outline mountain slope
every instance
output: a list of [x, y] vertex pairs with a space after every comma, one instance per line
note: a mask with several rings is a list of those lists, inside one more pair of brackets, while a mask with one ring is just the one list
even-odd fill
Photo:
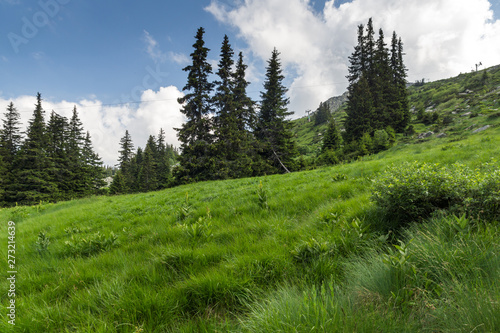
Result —
[[[436, 135], [444, 133], [448, 136], [457, 137], [468, 134], [486, 125], [493, 125], [497, 123], [495, 119], [500, 111], [500, 65], [476, 72], [463, 74], [456, 77], [418, 85], [412, 85], [408, 88], [410, 105], [413, 115], [411, 123], [415, 130], [415, 134], [411, 137], [403, 139], [404, 143], [416, 143], [422, 133], [432, 132], [435, 134], [425, 139], [433, 139]], [[322, 136], [326, 130], [326, 125], [314, 126], [314, 112], [309, 123], [307, 116], [293, 121], [295, 133], [299, 150], [303, 155], [314, 156], [320, 151]], [[326, 103], [333, 105], [332, 113], [338, 123], [342, 126], [345, 116], [345, 102], [347, 98], [347, 93], [340, 96], [331, 98]], [[419, 113], [425, 116], [420, 118]]]

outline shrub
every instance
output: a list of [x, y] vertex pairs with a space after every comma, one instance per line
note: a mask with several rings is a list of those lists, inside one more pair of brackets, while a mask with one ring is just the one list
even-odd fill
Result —
[[75, 235], [71, 235], [71, 241], [66, 241], [65, 244], [67, 250], [71, 255], [78, 256], [88, 256], [102, 252], [108, 250], [114, 246], [118, 237], [112, 232], [107, 237], [99, 232], [98, 232], [88, 237], [75, 237]]
[[450, 167], [443, 167], [438, 164], [416, 163], [405, 163], [399, 166], [392, 166], [375, 181], [373, 189], [372, 198], [378, 206], [382, 209], [386, 216], [386, 220], [391, 222], [391, 227], [399, 227], [413, 221], [421, 220], [430, 216], [435, 210], [451, 210], [465, 213], [469, 216], [474, 216], [491, 220], [499, 217], [500, 197], [500, 174], [499, 170], [483, 173], [478, 170], [473, 170], [461, 164], [455, 164]]

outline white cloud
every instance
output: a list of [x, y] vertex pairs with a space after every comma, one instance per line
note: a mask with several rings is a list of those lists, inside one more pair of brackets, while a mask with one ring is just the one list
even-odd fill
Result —
[[[148, 90], [144, 91], [141, 96], [141, 101], [138, 107], [130, 104], [104, 105], [100, 100], [81, 100], [77, 102], [42, 100], [42, 106], [46, 113], [46, 121], [48, 121], [52, 110], [70, 119], [75, 105], [85, 130], [90, 132], [95, 151], [100, 155], [104, 163], [108, 165], [115, 165], [117, 161], [119, 148], [119, 141], [127, 129], [131, 135], [135, 146], [144, 147], [150, 134], [156, 137], [161, 127], [166, 133], [166, 142], [175, 146], [179, 145], [174, 128], [179, 128], [184, 121], [177, 98], [184, 96], [176, 87], [161, 87], [158, 91]], [[21, 115], [22, 131], [26, 129], [29, 120], [32, 116], [36, 100], [35, 96], [20, 96], [13, 99], [0, 98], [0, 111], [2, 119], [8, 104], [12, 101]]]
[[146, 50], [151, 59], [156, 62], [156, 63], [165, 61], [167, 59], [167, 55], [160, 50], [158, 42], [152, 37], [148, 31], [144, 30], [144, 34], [143, 39], [146, 44]]
[[290, 109], [298, 112], [297, 116], [302, 115], [306, 109], [315, 109], [321, 101], [344, 92], [347, 85], [346, 79], [348, 59], [356, 42], [357, 25], [367, 23], [369, 17], [373, 17], [375, 29], [382, 28], [388, 39], [394, 30], [403, 40], [406, 55], [405, 62], [409, 70], [409, 81], [423, 78], [437, 79], [452, 76], [471, 70], [480, 60], [486, 67], [500, 64], [500, 20], [493, 21], [493, 13], [487, 0], [386, 0], [354, 0], [336, 7], [333, 0], [326, 1], [323, 11], [319, 13], [313, 11], [310, 0], [252, 0], [236, 1], [230, 10], [218, 1], [214, 0], [206, 9], [220, 22], [237, 28], [239, 37], [247, 42], [252, 56], [265, 60], [269, 59], [273, 46], [278, 49], [287, 74], [293, 79], [289, 92], [291, 99]]

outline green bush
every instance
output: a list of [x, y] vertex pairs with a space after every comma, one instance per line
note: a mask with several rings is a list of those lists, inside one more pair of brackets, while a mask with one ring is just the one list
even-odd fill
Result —
[[390, 222], [390, 227], [399, 227], [411, 222], [427, 218], [436, 210], [450, 210], [465, 213], [469, 216], [490, 220], [497, 219], [500, 215], [499, 211], [500, 203], [500, 170], [492, 170], [492, 165], [487, 165], [485, 171], [473, 170], [461, 164], [455, 164], [449, 167], [444, 167], [437, 164], [416, 163], [405, 163], [399, 166], [393, 166], [384, 172], [374, 183], [372, 197], [376, 204], [382, 209], [386, 216], [386, 220]]
[[74, 256], [83, 256], [87, 257], [101, 252], [106, 251], [113, 247], [116, 243], [118, 237], [112, 232], [107, 237], [99, 232], [96, 233], [87, 237], [76, 237], [73, 234], [70, 241], [66, 241], [65, 244], [67, 252]]

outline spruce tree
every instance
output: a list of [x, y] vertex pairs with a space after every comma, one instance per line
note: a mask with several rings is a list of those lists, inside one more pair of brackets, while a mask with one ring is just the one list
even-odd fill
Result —
[[237, 144], [235, 147], [235, 154], [234, 167], [231, 167], [231, 171], [230, 176], [234, 178], [245, 177], [262, 174], [265, 169], [265, 165], [259, 153], [259, 144], [253, 133], [256, 126], [257, 117], [255, 107], [255, 103], [247, 94], [246, 90], [250, 83], [246, 79], [246, 73], [247, 65], [244, 64], [242, 52], [239, 52], [234, 75], [233, 97], [236, 127], [237, 131]]
[[346, 130], [346, 139], [348, 142], [353, 141], [357, 141], [366, 133], [372, 133], [374, 129], [373, 119], [374, 119], [373, 99], [369, 87], [367, 79], [363, 75], [358, 81], [349, 87], [349, 97], [346, 110], [347, 116], [345, 120], [344, 126]]
[[68, 135], [66, 149], [67, 149], [68, 163], [68, 170], [70, 179], [69, 181], [71, 185], [71, 194], [78, 197], [84, 196], [86, 191], [85, 174], [85, 164], [82, 160], [82, 150], [84, 142], [84, 130], [83, 125], [79, 117], [76, 106], [74, 106], [71, 118], [68, 125]]
[[321, 149], [321, 152], [324, 153], [329, 150], [333, 150], [334, 151], [340, 149], [342, 144], [342, 137], [340, 132], [334, 119], [331, 119], [328, 125], [328, 127], [324, 137]]
[[189, 92], [183, 97], [178, 99], [178, 103], [182, 104], [181, 112], [186, 116], [187, 120], [178, 131], [178, 137], [181, 144], [182, 153], [179, 157], [180, 166], [176, 170], [176, 177], [178, 182], [186, 182], [213, 179], [215, 168], [212, 143], [213, 139], [211, 132], [212, 127], [210, 115], [213, 111], [211, 94], [213, 89], [213, 83], [209, 82], [209, 75], [212, 74], [212, 67], [207, 59], [209, 49], [205, 47], [205, 43], [203, 39], [204, 31], [203, 27], [199, 28], [195, 37], [197, 41], [193, 45], [194, 50], [191, 54], [192, 64], [182, 69], [188, 73], [188, 81], [182, 90]]
[[68, 137], [68, 123], [67, 119], [52, 111], [47, 126], [47, 140], [46, 153], [50, 160], [50, 164], [49, 171], [52, 181], [56, 183], [58, 190], [57, 195], [59, 195], [53, 199], [59, 200], [69, 198], [69, 193], [73, 191], [72, 184], [72, 172], [68, 155], [67, 145]]
[[266, 79], [264, 83], [264, 92], [261, 92], [261, 104], [256, 131], [256, 135], [263, 145], [263, 156], [274, 170], [269, 170], [272, 172], [284, 171], [289, 172], [289, 168], [293, 166], [293, 159], [296, 155], [296, 149], [291, 130], [292, 123], [286, 118], [294, 112], [288, 112], [287, 107], [289, 100], [285, 95], [287, 90], [283, 84], [284, 77], [282, 73], [281, 64], [279, 58], [279, 52], [274, 48], [266, 70]]
[[326, 123], [330, 117], [330, 112], [329, 108], [327, 104], [321, 102], [320, 105], [315, 114], [315, 126], [317, 126]]
[[84, 141], [81, 154], [84, 168], [84, 172], [83, 174], [85, 186], [85, 194], [97, 194], [101, 188], [105, 186], [103, 162], [97, 153], [95, 153], [92, 143], [91, 137], [89, 132], [87, 132]]
[[393, 121], [390, 125], [395, 130], [400, 133], [404, 132], [410, 121], [411, 117], [409, 109], [408, 93], [406, 86], [407, 69], [406, 68], [403, 61], [403, 44], [401, 38], [398, 38], [394, 31], [391, 42], [391, 67], [393, 76], [393, 80], [392, 80], [395, 91], [393, 97], [397, 102], [397, 107], [394, 108], [393, 115]]
[[170, 185], [171, 177], [171, 171], [170, 158], [165, 141], [165, 132], [161, 128], [158, 135], [157, 144], [156, 172], [157, 182], [158, 180], [158, 188], [161, 189], [168, 187]]
[[134, 149], [132, 139], [127, 129], [124, 136], [120, 140], [120, 148], [118, 161], [119, 163], [118, 165], [121, 171], [121, 175], [126, 188], [132, 188], [134, 185], [134, 177], [131, 165], [132, 160], [134, 156], [133, 149]]
[[7, 168], [11, 168], [14, 161], [16, 155], [21, 145], [20, 119], [20, 115], [12, 102], [7, 106], [7, 111], [8, 112], [4, 113], [5, 118], [3, 120], [3, 127], [0, 133], [0, 155], [2, 155], [5, 164]]
[[232, 72], [232, 68], [234, 64], [233, 57], [234, 53], [229, 42], [227, 35], [225, 35], [221, 49], [220, 58], [216, 75], [220, 78], [215, 83], [215, 95], [213, 99], [215, 109], [214, 126], [216, 141], [214, 146], [215, 150], [217, 167], [216, 166], [217, 178], [224, 179], [229, 177], [232, 162], [235, 160], [235, 156], [238, 152], [238, 143], [239, 139], [237, 131], [235, 108], [233, 97], [234, 76]]
[[17, 162], [15, 178], [17, 182], [16, 186], [17, 194], [14, 200], [20, 204], [33, 204], [42, 201], [47, 201], [52, 200], [53, 196], [57, 191], [57, 186], [52, 180], [49, 172], [50, 162], [46, 152], [47, 142], [46, 127], [44, 119], [44, 111], [42, 107], [42, 99], [40, 93], [38, 93], [34, 112], [32, 118], [29, 122], [26, 134], [26, 138], [22, 145]]
[[148, 143], [142, 155], [142, 160], [139, 165], [138, 182], [139, 191], [145, 192], [150, 191], [155, 191], [158, 187], [157, 170], [157, 166], [155, 158], [154, 146], [149, 139]]
[[0, 132], [0, 157], [2, 160], [1, 187], [2, 195], [0, 198], [0, 202], [4, 202], [5, 205], [10, 205], [14, 203], [16, 194], [16, 186], [17, 182], [15, 178], [16, 171], [16, 162], [21, 144], [20, 119], [20, 115], [12, 102], [7, 106], [7, 111], [4, 115], [3, 123], [3, 127]]

